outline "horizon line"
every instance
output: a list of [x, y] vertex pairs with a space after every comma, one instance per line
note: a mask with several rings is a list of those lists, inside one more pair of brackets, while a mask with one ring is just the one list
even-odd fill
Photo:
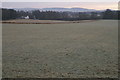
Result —
[[3, 7], [1, 8], [13, 9], [24, 9], [29, 8], [38, 9], [51, 8], [65, 8], [69, 9], [76, 8], [88, 9], [99, 10], [108, 10], [106, 9], [115, 10], [120, 10], [118, 9], [112, 9], [108, 8], [104, 9], [96, 9], [90, 8], [78, 7], [47, 7], [41, 8], [29, 7], [24, 7], [26, 8], [21, 7], [17, 8], [16, 6], [16, 8], [8, 7]]

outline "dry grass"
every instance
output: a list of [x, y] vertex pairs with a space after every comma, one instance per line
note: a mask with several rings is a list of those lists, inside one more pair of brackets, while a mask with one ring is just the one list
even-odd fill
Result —
[[0, 23], [4, 23], [15, 24], [62, 24], [75, 23], [81, 23], [95, 21], [93, 20], [87, 20], [73, 21], [67, 21], [53, 20], [37, 20], [27, 19], [29, 20], [25, 19], [18, 19], [16, 20], [5, 20], [0, 22]]
[[42, 77], [46, 78], [50, 77], [55, 78], [61, 77], [64, 78], [68, 78], [72, 77], [77, 78], [85, 78], [89, 77], [96, 78], [94, 77], [101, 78], [107, 78], [105, 77], [113, 78], [117, 78], [118, 72], [118, 25], [117, 27], [118, 22], [113, 20], [109, 21], [104, 21], [100, 20], [102, 21], [97, 21], [86, 23], [63, 24], [3, 24], [3, 75], [3, 79], [4, 77], [15, 78], [21, 77], [23, 78], [27, 77], [36, 78], [42, 78]]

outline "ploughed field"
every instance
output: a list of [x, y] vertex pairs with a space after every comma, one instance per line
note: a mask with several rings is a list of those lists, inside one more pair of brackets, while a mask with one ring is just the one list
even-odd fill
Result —
[[3, 70], [3, 78], [56, 78], [89, 78], [104, 78], [108, 77], [113, 78], [117, 78], [118, 72], [118, 21], [112, 20], [98, 20], [100, 21], [86, 22], [88, 23], [59, 24], [3, 24], [2, 30], [3, 32], [3, 38], [2, 47], [3, 51], [2, 56], [3, 64], [2, 62]]

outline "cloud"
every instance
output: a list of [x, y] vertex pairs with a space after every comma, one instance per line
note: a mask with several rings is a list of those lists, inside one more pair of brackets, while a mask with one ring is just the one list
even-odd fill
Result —
[[2, 2], [119, 2], [119, 0], [2, 0]]
[[3, 2], [3, 6], [1, 7], [12, 8], [42, 8], [57, 7], [71, 8], [74, 7], [87, 8], [92, 9], [109, 9], [107, 8], [112, 9], [117, 9], [118, 7], [117, 2]]

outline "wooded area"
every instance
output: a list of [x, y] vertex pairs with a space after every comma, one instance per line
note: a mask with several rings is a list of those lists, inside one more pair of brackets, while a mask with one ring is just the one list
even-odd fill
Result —
[[115, 11], [108, 9], [106, 11], [100, 12], [64, 12], [48, 11], [42, 11], [38, 10], [28, 11], [17, 11], [13, 9], [2, 9], [2, 20], [18, 19], [21, 19], [27, 16], [29, 16], [30, 19], [46, 20], [87, 20], [102, 19], [120, 19], [119, 15], [120, 13], [120, 11]]

